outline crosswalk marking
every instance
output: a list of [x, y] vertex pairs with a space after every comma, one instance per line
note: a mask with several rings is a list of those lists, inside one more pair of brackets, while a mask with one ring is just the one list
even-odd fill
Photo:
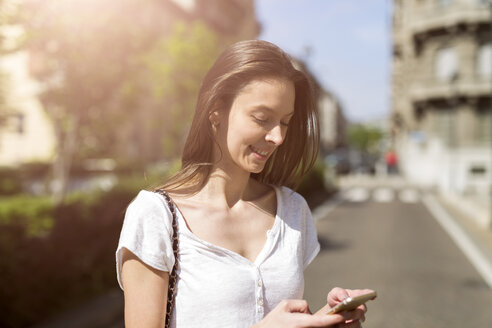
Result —
[[352, 202], [363, 202], [369, 199], [369, 192], [366, 188], [358, 187], [357, 187], [349, 189], [344, 195], [343, 198]]
[[381, 187], [382, 188], [377, 188], [377, 189], [373, 191], [373, 199], [377, 202], [390, 202], [394, 200], [394, 192], [393, 190], [389, 188], [385, 188]]
[[419, 202], [420, 198], [419, 193], [417, 190], [413, 189], [405, 189], [399, 192], [399, 198], [402, 202], [409, 203], [415, 203]]
[[420, 194], [418, 190], [411, 188], [407, 188], [399, 190], [395, 190], [394, 188], [386, 187], [381, 187], [371, 190], [370, 188], [360, 187], [354, 187], [349, 189], [348, 189], [342, 193], [341, 198], [345, 201], [358, 203], [367, 201], [372, 199], [373, 201], [383, 203], [388, 203], [394, 201], [396, 197], [400, 201], [406, 203], [416, 203], [420, 201]]

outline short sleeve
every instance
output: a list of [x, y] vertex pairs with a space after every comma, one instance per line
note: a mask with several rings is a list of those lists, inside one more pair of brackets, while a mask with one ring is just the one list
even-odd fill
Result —
[[303, 242], [304, 244], [304, 270], [312, 262], [320, 250], [320, 245], [317, 236], [317, 232], [312, 214], [310, 209], [306, 201], [302, 198], [301, 206], [302, 216], [304, 220]]
[[116, 261], [117, 279], [121, 289], [123, 289], [122, 278], [122, 261], [123, 247], [134, 253], [142, 262], [158, 270], [170, 272], [174, 264], [174, 256], [172, 246], [172, 215], [168, 208], [162, 195], [150, 191], [142, 190], [130, 204], [126, 211], [118, 245], [116, 252]]

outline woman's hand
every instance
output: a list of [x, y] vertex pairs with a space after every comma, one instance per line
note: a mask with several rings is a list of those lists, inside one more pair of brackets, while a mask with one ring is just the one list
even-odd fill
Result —
[[334, 326], [339, 323], [343, 323], [346, 319], [343, 315], [339, 314], [329, 315], [312, 315], [309, 309], [307, 302], [304, 300], [283, 300], [261, 321], [251, 328], [274, 328], [278, 327], [282, 328], [297, 327], [295, 328], [310, 327], [327, 327]]
[[[368, 289], [360, 290], [353, 290], [336, 287], [331, 290], [328, 294], [327, 299], [327, 306], [319, 310], [316, 314], [320, 316], [325, 316], [327, 311], [331, 308], [342, 302], [347, 298], [356, 296], [373, 291]], [[361, 327], [361, 322], [365, 322], [365, 313], [367, 312], [367, 308], [365, 305], [361, 305], [354, 310], [340, 313], [344, 316], [344, 321], [337, 327], [350, 328], [357, 328]]]

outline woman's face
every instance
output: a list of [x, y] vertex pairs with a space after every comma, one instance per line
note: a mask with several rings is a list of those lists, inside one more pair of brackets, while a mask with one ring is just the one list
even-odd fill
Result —
[[282, 78], [265, 78], [252, 81], [242, 88], [234, 100], [228, 113], [224, 111], [214, 113], [210, 118], [217, 121], [217, 141], [222, 151], [221, 165], [237, 167], [250, 173], [258, 173], [262, 171], [266, 162], [277, 147], [281, 145], [285, 138], [290, 120], [294, 112], [295, 90], [293, 82]]

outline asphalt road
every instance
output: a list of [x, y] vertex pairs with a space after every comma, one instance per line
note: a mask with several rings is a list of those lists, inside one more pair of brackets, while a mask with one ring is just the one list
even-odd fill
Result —
[[375, 186], [367, 187], [352, 186], [343, 192], [341, 202], [316, 222], [322, 251], [305, 272], [305, 296], [313, 312], [325, 305], [327, 291], [336, 286], [351, 288], [370, 288], [378, 291], [378, 298], [368, 303], [367, 321], [363, 324], [363, 328], [397, 328], [416, 327], [431, 328], [474, 327], [487, 328], [492, 327], [492, 291], [465, 256], [432, 216], [421, 200], [422, 192], [404, 186], [394, 187]]

